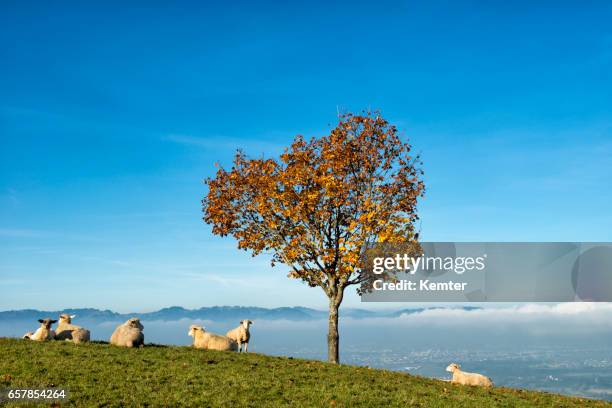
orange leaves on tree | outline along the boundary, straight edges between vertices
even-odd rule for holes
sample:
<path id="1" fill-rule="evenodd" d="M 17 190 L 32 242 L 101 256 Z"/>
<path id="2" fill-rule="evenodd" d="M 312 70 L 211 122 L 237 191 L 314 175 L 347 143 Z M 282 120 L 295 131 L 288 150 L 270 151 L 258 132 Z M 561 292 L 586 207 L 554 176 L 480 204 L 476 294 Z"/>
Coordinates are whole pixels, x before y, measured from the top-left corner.
<path id="1" fill-rule="evenodd" d="M 363 282 L 359 272 L 360 253 L 370 244 L 376 242 L 410 242 L 416 240 L 414 224 L 418 219 L 416 212 L 417 200 L 424 192 L 419 158 L 410 156 L 410 146 L 402 141 L 397 133 L 397 129 L 376 113 L 367 112 L 361 115 L 345 114 L 329 135 L 308 140 L 299 135 L 278 159 L 251 159 L 241 152 L 237 153 L 230 171 L 220 167 L 215 176 L 206 180 L 210 191 L 203 200 L 204 220 L 212 225 L 213 233 L 223 236 L 231 235 L 237 239 L 239 248 L 251 251 L 254 256 L 265 251 L 272 253 L 274 263 L 284 263 L 291 267 L 290 277 L 303 280 L 312 286 L 321 286 L 330 297 L 339 296 L 346 286 Z"/>

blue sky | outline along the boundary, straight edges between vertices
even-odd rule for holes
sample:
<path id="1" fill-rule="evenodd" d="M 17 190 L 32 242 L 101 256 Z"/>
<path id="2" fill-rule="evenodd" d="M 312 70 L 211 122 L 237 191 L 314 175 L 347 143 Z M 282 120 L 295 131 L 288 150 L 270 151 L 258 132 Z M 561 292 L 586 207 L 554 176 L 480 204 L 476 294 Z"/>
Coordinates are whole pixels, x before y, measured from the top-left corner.
<path id="1" fill-rule="evenodd" d="M 612 241 L 612 231 L 612 3 L 574 3 L 432 2 L 425 4 L 385 2 L 315 3 L 297 7 L 279 3 L 184 3 L 180 5 L 140 6 L 11 2 L 3 2 L 0 24 L 0 309 L 92 307 L 141 312 L 165 306 L 255 305 L 266 306 L 302 305 L 323 308 L 327 304 L 322 292 L 286 278 L 283 267 L 269 268 L 268 260 L 237 251 L 234 240 L 215 238 L 200 218 L 200 200 L 206 191 L 202 180 L 214 172 L 214 161 L 227 164 L 237 146 L 254 155 L 276 155 L 296 134 L 323 135 L 335 122 L 337 110 L 379 109 L 405 133 L 424 160 L 428 193 L 420 206 L 422 237 L 427 240 L 486 241 Z M 357 295 L 349 295 L 346 305 L 376 307 L 360 304 Z"/>

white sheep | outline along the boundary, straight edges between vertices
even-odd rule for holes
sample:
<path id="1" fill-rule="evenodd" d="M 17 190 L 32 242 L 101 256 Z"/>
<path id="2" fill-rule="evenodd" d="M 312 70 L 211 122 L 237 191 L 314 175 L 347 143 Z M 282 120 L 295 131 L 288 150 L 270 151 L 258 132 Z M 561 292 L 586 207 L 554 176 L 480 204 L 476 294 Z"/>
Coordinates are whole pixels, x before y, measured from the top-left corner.
<path id="1" fill-rule="evenodd" d="M 110 344 L 123 347 L 135 347 L 144 346 L 144 336 L 143 332 L 144 328 L 139 318 L 131 318 L 121 325 L 119 325 L 113 333 L 110 339 Z"/>
<path id="2" fill-rule="evenodd" d="M 492 387 L 493 383 L 491 379 L 483 375 L 476 373 L 472 373 L 464 372 L 460 370 L 460 365 L 455 363 L 451 363 L 445 370 L 452 373 L 452 378 L 451 383 L 458 384 L 477 386 L 488 387 Z"/>
<path id="3" fill-rule="evenodd" d="M 56 323 L 58 321 L 47 318 L 45 319 L 39 319 L 38 322 L 42 324 L 34 333 L 30 332 L 26 333 L 23 337 L 23 339 L 27 339 L 37 341 L 43 341 L 52 340 L 55 336 L 55 331 L 51 328 L 52 324 Z"/>
<path id="4" fill-rule="evenodd" d="M 90 331 L 79 326 L 71 324 L 72 319 L 77 316 L 75 315 L 61 314 L 59 317 L 59 323 L 56 329 L 56 333 L 55 340 L 72 340 L 76 344 L 82 343 L 90 341 Z"/>
<path id="5" fill-rule="evenodd" d="M 189 336 L 193 337 L 193 347 L 201 349 L 205 349 L 223 351 L 238 351 L 238 344 L 233 340 L 227 337 L 207 332 L 206 332 L 204 327 L 195 325 L 191 325 L 188 334 Z"/>
<path id="6" fill-rule="evenodd" d="M 238 351 L 248 352 L 248 345 L 250 338 L 250 334 L 249 327 L 253 322 L 249 320 L 240 320 L 240 326 L 231 330 L 226 333 L 226 337 L 227 337 L 237 342 L 238 346 Z M 244 350 L 242 350 L 242 345 L 244 345 Z"/>

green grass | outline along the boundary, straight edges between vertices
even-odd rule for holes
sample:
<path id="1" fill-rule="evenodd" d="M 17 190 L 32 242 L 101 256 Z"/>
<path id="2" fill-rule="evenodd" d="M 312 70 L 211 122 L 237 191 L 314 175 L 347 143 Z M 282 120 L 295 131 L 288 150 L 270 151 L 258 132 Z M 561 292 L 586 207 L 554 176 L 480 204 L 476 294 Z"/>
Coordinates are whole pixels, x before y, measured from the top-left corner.
<path id="1" fill-rule="evenodd" d="M 31 388 L 62 387 L 70 390 L 70 405 L 83 407 L 150 406 L 168 407 L 177 406 L 193 406 L 198 407 L 217 406 L 240 407 L 246 406 L 343 407 L 387 407 L 391 406 L 438 407 L 612 407 L 610 403 L 544 393 L 502 388 L 486 389 L 453 385 L 440 381 L 390 371 L 351 366 L 335 365 L 314 361 L 275 357 L 251 353 L 245 354 L 196 350 L 188 347 L 152 346 L 139 349 L 124 349 L 101 344 L 74 345 L 68 342 L 52 342 L 42 343 L 24 340 L 0 338 L 0 388 Z"/>

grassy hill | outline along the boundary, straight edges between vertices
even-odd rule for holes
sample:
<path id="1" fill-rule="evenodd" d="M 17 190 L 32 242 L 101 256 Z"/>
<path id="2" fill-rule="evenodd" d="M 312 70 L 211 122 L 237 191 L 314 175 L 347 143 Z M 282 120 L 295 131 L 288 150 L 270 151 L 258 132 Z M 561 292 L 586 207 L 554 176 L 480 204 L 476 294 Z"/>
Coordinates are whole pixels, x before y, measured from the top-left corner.
<path id="1" fill-rule="evenodd" d="M 391 406 L 440 407 L 588 407 L 612 407 L 612 403 L 567 397 L 546 393 L 500 388 L 491 390 L 453 385 L 440 381 L 389 371 L 350 366 L 336 366 L 321 362 L 259 355 L 230 353 L 196 350 L 188 347 L 152 346 L 139 349 L 122 349 L 103 344 L 74 345 L 67 342 L 54 342 L 42 343 L 12 339 L 0 339 L 0 388 L 31 388 L 60 387 L 69 389 L 72 406 L 198 406 L 229 406 L 233 407 L 250 406 L 384 407 Z"/>

